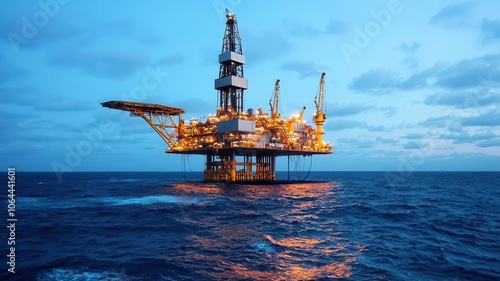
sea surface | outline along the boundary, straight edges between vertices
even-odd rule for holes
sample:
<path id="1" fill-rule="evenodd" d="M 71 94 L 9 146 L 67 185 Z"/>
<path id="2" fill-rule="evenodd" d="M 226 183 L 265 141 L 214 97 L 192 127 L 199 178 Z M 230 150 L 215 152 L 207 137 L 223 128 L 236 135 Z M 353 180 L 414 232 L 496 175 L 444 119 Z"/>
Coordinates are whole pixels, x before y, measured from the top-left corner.
<path id="1" fill-rule="evenodd" d="M 3 221 L 0 235 L 0 280 L 221 280 L 500 280 L 500 172 L 419 172 L 402 174 L 395 172 L 311 172 L 308 179 L 316 182 L 270 185 L 232 185 L 201 182 L 201 173 L 64 173 L 61 182 L 54 173 L 16 173 L 16 274 L 7 273 L 7 190 L 1 193 Z M 287 179 L 287 173 L 279 173 L 278 178 Z"/>

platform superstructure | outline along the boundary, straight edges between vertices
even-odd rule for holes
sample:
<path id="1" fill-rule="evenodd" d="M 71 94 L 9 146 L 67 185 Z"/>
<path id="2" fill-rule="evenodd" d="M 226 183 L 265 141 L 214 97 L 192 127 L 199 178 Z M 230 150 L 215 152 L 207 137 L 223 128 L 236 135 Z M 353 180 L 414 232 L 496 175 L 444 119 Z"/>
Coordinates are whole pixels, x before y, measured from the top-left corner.
<path id="1" fill-rule="evenodd" d="M 280 80 L 276 81 L 273 97 L 269 103 L 270 115 L 261 108 L 244 110 L 244 92 L 248 87 L 248 82 L 244 75 L 245 57 L 243 53 L 236 17 L 233 13 L 228 12 L 221 54 L 219 56 L 219 77 L 215 79 L 215 89 L 219 92 L 216 113 L 205 120 L 183 120 L 182 115 L 186 112 L 182 109 L 165 105 L 120 101 L 103 102 L 101 106 L 122 110 L 130 111 L 132 115 L 141 117 L 158 133 L 168 146 L 166 153 L 204 155 L 206 158 L 204 174 L 204 181 L 238 182 L 257 181 L 274 181 L 276 177 L 276 157 L 297 155 L 308 156 L 319 154 L 331 154 L 333 146 L 322 140 L 324 132 L 322 127 L 326 119 L 324 108 L 324 85 L 325 72 L 321 75 L 319 91 L 315 100 L 316 111 L 313 117 L 316 129 L 303 120 L 305 105 L 299 113 L 288 118 L 281 118 L 279 111 L 279 92 Z"/>

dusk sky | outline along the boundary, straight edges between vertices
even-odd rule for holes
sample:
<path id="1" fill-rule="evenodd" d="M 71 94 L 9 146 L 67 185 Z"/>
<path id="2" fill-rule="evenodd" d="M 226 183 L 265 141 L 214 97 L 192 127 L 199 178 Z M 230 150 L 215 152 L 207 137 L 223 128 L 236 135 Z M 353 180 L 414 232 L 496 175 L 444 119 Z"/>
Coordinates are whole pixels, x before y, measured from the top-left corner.
<path id="1" fill-rule="evenodd" d="M 13 167 L 20 171 L 181 171 L 182 156 L 165 154 L 166 144 L 141 118 L 129 116 L 123 112 L 101 107 L 100 103 L 111 100 L 125 100 L 163 104 L 184 108 L 187 112 L 183 119 L 200 118 L 215 113 L 217 92 L 213 88 L 219 69 L 218 61 L 225 27 L 225 8 L 236 14 L 246 62 L 244 72 L 250 86 L 245 93 L 245 108 L 261 108 L 268 112 L 276 78 L 281 80 L 280 109 L 282 115 L 287 117 L 306 106 L 305 119 L 310 125 L 321 73 L 325 71 L 326 119 L 324 140 L 335 144 L 333 155 L 313 157 L 312 170 L 359 171 L 500 170 L 500 1 L 488 1 L 269 1 L 230 0 L 202 1 L 100 1 L 42 0 L 37 1 L 4 1 L 0 10 L 0 95 L 2 121 L 0 125 L 0 155 L 2 170 Z M 203 156 L 189 156 L 192 171 L 203 171 Z M 286 170 L 286 158 L 279 158 L 278 170 Z"/>

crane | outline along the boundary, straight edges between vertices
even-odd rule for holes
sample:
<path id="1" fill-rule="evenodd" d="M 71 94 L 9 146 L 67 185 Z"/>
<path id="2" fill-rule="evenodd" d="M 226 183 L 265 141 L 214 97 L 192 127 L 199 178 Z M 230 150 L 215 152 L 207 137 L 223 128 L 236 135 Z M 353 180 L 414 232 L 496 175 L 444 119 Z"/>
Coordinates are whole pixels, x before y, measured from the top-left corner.
<path id="1" fill-rule="evenodd" d="M 306 109 L 306 105 L 305 107 L 304 105 L 300 112 L 298 118 L 300 120 L 304 119 L 303 118 L 304 113 Z"/>
<path id="2" fill-rule="evenodd" d="M 316 125 L 316 137 L 318 148 L 319 149 L 321 150 L 323 146 L 322 137 L 323 134 L 325 133 L 322 128 L 323 124 L 324 124 L 327 117 L 324 111 L 324 76 L 327 74 L 323 72 L 321 76 L 320 83 L 319 92 L 316 98 L 315 98 L 314 102 L 316 106 L 316 112 L 313 117 L 313 120 Z"/>
<path id="3" fill-rule="evenodd" d="M 269 101 L 269 103 L 271 111 L 271 117 L 279 119 L 280 117 L 278 105 L 279 101 L 279 85 L 280 81 L 281 80 L 277 79 L 275 85 L 273 99 Z"/>

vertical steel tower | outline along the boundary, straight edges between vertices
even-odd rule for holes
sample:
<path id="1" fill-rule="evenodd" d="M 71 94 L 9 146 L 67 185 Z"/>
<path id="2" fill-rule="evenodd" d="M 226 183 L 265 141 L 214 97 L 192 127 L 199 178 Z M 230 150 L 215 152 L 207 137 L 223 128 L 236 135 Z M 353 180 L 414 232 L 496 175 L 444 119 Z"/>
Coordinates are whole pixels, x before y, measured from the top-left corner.
<path id="1" fill-rule="evenodd" d="M 237 22 L 234 14 L 227 11 L 226 8 L 226 17 L 227 17 L 225 33 L 223 39 L 222 52 L 219 56 L 220 69 L 219 74 L 219 78 L 215 80 L 215 89 L 219 91 L 219 107 L 217 111 L 217 116 L 225 115 L 234 116 L 243 112 L 243 93 L 248 87 L 248 81 L 244 77 L 243 70 L 243 66 L 245 62 L 245 58 L 242 53 L 241 39 L 239 35 Z"/>

